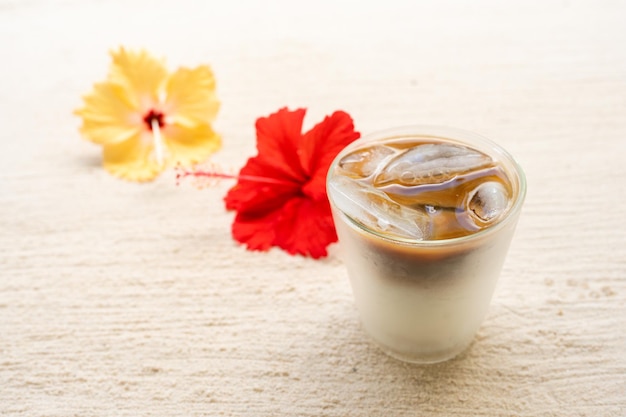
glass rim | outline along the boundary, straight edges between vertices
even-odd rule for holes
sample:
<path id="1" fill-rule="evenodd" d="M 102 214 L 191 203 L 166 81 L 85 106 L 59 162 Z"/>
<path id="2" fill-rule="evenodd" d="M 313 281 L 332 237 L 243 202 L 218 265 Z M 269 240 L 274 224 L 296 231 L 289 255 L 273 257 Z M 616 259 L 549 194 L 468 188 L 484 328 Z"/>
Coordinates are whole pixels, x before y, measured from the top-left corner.
<path id="1" fill-rule="evenodd" d="M 513 156 L 504 148 L 492 140 L 475 132 L 453 127 L 434 125 L 405 125 L 376 131 L 363 135 L 340 151 L 331 164 L 328 171 L 326 181 L 329 201 L 332 207 L 344 217 L 349 225 L 371 236 L 396 244 L 419 247 L 432 247 L 447 246 L 474 241 L 494 233 L 503 228 L 517 218 L 526 196 L 527 190 L 527 183 L 525 174 L 522 168 Z M 450 141 L 475 148 L 486 153 L 497 161 L 503 163 L 509 175 L 514 174 L 515 178 L 510 178 L 516 193 L 513 203 L 502 219 L 490 226 L 473 233 L 458 237 L 433 240 L 419 240 L 387 235 L 364 225 L 345 213 L 334 204 L 331 191 L 327 184 L 334 175 L 334 171 L 339 162 L 346 154 L 368 142 L 408 139 L 417 137 Z"/>

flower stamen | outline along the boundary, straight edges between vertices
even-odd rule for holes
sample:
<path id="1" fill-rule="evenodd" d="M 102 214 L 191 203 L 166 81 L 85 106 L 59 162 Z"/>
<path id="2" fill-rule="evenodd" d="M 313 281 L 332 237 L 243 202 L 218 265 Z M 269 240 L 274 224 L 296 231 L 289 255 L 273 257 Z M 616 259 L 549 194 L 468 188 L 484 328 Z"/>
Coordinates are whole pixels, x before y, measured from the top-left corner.
<path id="1" fill-rule="evenodd" d="M 155 155 L 158 165 L 162 166 L 164 162 L 164 156 L 163 141 L 161 136 L 160 127 L 160 123 L 155 119 L 151 119 L 151 127 L 153 136 Z"/>
<path id="2" fill-rule="evenodd" d="M 165 116 L 162 112 L 152 109 L 142 118 L 144 122 L 150 130 L 154 130 L 154 122 L 157 121 L 159 129 L 165 127 Z"/>
<path id="3" fill-rule="evenodd" d="M 144 116 L 143 120 L 152 133 L 153 143 L 154 147 L 155 157 L 159 166 L 163 166 L 164 160 L 164 155 L 163 142 L 160 130 L 160 128 L 163 128 L 165 124 L 165 115 L 161 112 L 157 110 L 152 109 Z"/>
<path id="4" fill-rule="evenodd" d="M 232 179 L 240 181 L 248 181 L 267 184 L 288 185 L 290 186 L 297 185 L 290 181 L 273 178 L 259 176 L 242 174 L 238 175 L 231 174 L 224 172 L 215 165 L 213 163 L 210 168 L 206 170 L 185 170 L 178 167 L 178 171 L 176 177 L 178 181 L 183 178 L 187 177 L 204 178 L 213 180 Z"/>

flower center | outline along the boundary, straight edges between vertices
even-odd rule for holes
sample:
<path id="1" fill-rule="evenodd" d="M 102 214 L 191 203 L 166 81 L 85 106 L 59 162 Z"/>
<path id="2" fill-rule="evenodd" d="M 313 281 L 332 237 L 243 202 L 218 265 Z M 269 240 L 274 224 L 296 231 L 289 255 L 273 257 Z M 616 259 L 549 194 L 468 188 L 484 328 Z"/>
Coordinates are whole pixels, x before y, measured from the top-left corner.
<path id="1" fill-rule="evenodd" d="M 165 124 L 164 118 L 165 116 L 162 112 L 152 109 L 144 116 L 143 120 L 151 131 L 153 126 L 153 122 L 154 120 L 158 124 L 159 128 L 162 128 Z"/>

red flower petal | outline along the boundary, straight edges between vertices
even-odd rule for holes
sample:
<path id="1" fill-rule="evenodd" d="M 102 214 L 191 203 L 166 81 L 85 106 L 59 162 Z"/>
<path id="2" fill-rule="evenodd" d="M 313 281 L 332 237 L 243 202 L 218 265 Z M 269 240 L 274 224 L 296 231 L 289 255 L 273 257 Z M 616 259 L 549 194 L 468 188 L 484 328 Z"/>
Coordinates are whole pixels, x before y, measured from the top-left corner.
<path id="1" fill-rule="evenodd" d="M 232 226 L 233 237 L 252 250 L 267 250 L 272 246 L 278 246 L 289 253 L 319 258 L 327 255 L 327 246 L 337 240 L 325 186 L 327 172 L 332 161 L 341 149 L 359 137 L 348 114 L 338 110 L 305 134 L 300 133 L 305 109 L 293 111 L 282 109 L 266 118 L 261 118 L 256 122 L 258 155 L 250 159 L 240 172 L 237 185 L 231 188 L 225 198 L 226 208 L 238 211 Z"/>
<path id="2" fill-rule="evenodd" d="M 280 213 L 276 211 L 271 211 L 262 216 L 256 216 L 244 213 L 238 213 L 232 226 L 232 235 L 238 241 L 245 244 L 249 250 L 260 250 L 264 251 L 269 249 L 274 244 L 275 238 L 275 231 L 274 226 Z"/>
<path id="3" fill-rule="evenodd" d="M 291 254 L 298 254 L 312 257 L 316 259 L 327 255 L 327 246 L 337 241 L 337 237 L 332 219 L 329 205 L 327 201 L 315 201 L 301 197 L 289 200 L 279 209 L 268 213 L 264 216 L 257 216 L 244 213 L 239 213 L 236 217 L 232 227 L 233 237 L 238 241 L 245 244 L 250 250 L 267 250 L 272 246 L 277 246 Z"/>
<path id="4" fill-rule="evenodd" d="M 276 224 L 276 235 L 274 244 L 292 254 L 309 255 L 315 259 L 326 256 L 328 245 L 337 241 L 337 237 L 328 200 L 313 200 L 304 198 L 290 200 L 284 207 L 282 220 Z"/>
<path id="5" fill-rule="evenodd" d="M 273 165 L 264 164 L 258 156 L 249 159 L 247 163 L 241 170 L 239 174 L 239 181 L 234 187 L 230 189 L 225 198 L 226 208 L 230 210 L 235 210 L 243 212 L 253 212 L 264 213 L 279 208 L 285 201 L 299 193 L 301 185 L 295 181 L 291 181 L 282 177 L 280 172 Z"/>
<path id="6" fill-rule="evenodd" d="M 290 179 L 300 183 L 306 180 L 307 173 L 303 171 L 303 168 L 299 162 L 298 154 L 302 136 L 301 132 L 303 119 L 306 111 L 305 109 L 299 109 L 291 112 L 287 108 L 283 108 L 266 118 L 259 118 L 256 123 L 257 137 L 257 146 L 259 162 L 264 163 L 275 168 L 281 173 L 280 177 L 284 179 Z"/>
<path id="7" fill-rule="evenodd" d="M 326 177 L 330 165 L 338 153 L 350 143 L 359 138 L 360 134 L 354 131 L 354 126 L 351 117 L 346 113 L 342 111 L 337 111 L 323 120 L 304 135 L 300 157 L 301 164 L 309 174 L 311 178 L 305 189 L 306 194 L 312 198 L 321 198 L 326 199 Z"/>

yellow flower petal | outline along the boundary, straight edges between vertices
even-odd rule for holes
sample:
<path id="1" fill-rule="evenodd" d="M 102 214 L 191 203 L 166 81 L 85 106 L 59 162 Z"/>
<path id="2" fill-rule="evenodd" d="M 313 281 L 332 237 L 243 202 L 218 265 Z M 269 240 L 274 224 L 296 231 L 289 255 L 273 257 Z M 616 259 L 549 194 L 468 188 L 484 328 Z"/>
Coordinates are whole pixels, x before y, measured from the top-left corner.
<path id="1" fill-rule="evenodd" d="M 166 99 L 165 108 L 167 113 L 169 113 L 172 123 L 187 127 L 191 127 L 198 124 L 204 124 L 212 122 L 215 118 L 219 108 L 219 104 L 215 92 L 215 81 L 214 76 L 211 70 L 208 66 L 200 66 L 194 69 L 180 68 L 170 76 L 165 87 L 166 91 Z"/>
<path id="2" fill-rule="evenodd" d="M 139 133 L 140 127 L 133 117 L 139 119 L 137 112 L 133 109 L 132 104 L 127 101 L 125 91 L 120 87 L 107 82 L 95 84 L 92 92 L 83 97 L 85 103 L 84 107 L 74 112 L 82 118 L 83 122 L 80 130 L 85 138 L 98 144 L 109 144 L 122 142 Z"/>
<path id="3" fill-rule="evenodd" d="M 213 74 L 208 66 L 201 66 L 194 69 L 181 68 L 169 77 L 163 62 L 154 58 L 144 50 L 132 51 L 122 48 L 111 52 L 112 64 L 106 82 L 95 84 L 92 92 L 84 97 L 85 106 L 75 112 L 84 119 L 80 130 L 86 138 L 103 146 L 104 167 L 113 175 L 133 181 L 146 181 L 154 178 L 167 167 L 177 164 L 188 165 L 203 161 L 221 146 L 221 139 L 212 129 L 209 123 L 213 121 L 220 106 L 215 94 L 215 82 Z"/>
<path id="4" fill-rule="evenodd" d="M 103 157 L 104 167 L 112 174 L 118 177 L 134 181 L 148 181 L 154 179 L 159 173 L 165 169 L 165 164 L 159 164 L 154 155 L 154 146 L 151 135 L 146 132 L 140 135 L 139 134 L 121 143 L 109 144 L 105 144 L 103 148 Z"/>
<path id="5" fill-rule="evenodd" d="M 163 135 L 167 152 L 168 163 L 172 165 L 180 164 L 184 166 L 189 166 L 206 160 L 209 156 L 220 148 L 221 144 L 221 139 L 219 135 L 213 131 L 210 125 L 206 124 L 200 124 L 192 128 L 176 125 L 170 125 L 163 131 Z"/>
<path id="6" fill-rule="evenodd" d="M 167 78 L 167 70 L 162 60 L 158 60 L 152 56 L 145 50 L 135 51 L 128 51 L 121 46 L 117 52 L 111 50 L 112 63 L 109 74 L 109 81 L 123 87 L 127 95 L 128 100 L 142 113 L 151 108 L 159 101 L 159 92 Z"/>

